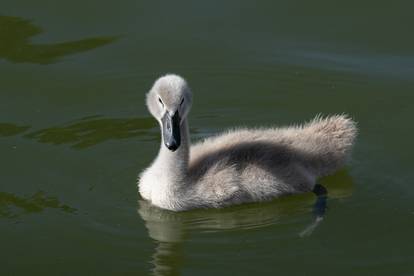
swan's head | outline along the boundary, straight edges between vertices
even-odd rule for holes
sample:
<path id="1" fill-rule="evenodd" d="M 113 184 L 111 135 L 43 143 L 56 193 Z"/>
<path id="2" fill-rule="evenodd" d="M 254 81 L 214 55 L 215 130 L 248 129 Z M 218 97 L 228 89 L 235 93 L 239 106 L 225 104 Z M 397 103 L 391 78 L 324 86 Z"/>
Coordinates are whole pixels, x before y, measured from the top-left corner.
<path id="1" fill-rule="evenodd" d="M 181 130 L 180 126 L 188 114 L 192 103 L 192 96 L 191 91 L 185 80 L 178 75 L 168 74 L 158 79 L 148 93 L 146 103 L 151 114 L 157 119 L 160 124 L 162 132 L 163 141 L 165 145 L 169 150 L 174 151 L 180 146 L 181 140 Z"/>

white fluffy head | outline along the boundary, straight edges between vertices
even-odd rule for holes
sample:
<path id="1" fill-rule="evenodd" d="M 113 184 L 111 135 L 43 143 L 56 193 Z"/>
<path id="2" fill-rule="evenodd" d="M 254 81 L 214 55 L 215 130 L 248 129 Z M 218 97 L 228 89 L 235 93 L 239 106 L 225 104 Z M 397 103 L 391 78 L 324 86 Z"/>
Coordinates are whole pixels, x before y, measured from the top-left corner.
<path id="1" fill-rule="evenodd" d="M 168 74 L 163 76 L 156 80 L 152 88 L 147 94 L 146 104 L 151 114 L 159 121 L 166 112 L 174 114 L 177 110 L 183 120 L 187 116 L 192 104 L 192 94 L 190 89 L 186 81 L 181 77 L 177 75 L 172 74 Z"/>

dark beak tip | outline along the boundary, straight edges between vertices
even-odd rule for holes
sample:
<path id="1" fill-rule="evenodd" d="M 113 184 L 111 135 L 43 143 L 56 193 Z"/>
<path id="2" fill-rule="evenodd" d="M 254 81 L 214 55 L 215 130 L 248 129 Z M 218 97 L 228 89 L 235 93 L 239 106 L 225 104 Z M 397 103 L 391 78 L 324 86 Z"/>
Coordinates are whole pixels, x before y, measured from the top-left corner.
<path id="1" fill-rule="evenodd" d="M 165 144 L 167 148 L 173 152 L 177 150 L 179 146 L 178 145 L 174 143 L 172 144 L 167 143 Z"/>
<path id="2" fill-rule="evenodd" d="M 177 148 L 175 147 L 170 147 L 169 150 L 172 150 L 170 151 L 175 152 Z"/>

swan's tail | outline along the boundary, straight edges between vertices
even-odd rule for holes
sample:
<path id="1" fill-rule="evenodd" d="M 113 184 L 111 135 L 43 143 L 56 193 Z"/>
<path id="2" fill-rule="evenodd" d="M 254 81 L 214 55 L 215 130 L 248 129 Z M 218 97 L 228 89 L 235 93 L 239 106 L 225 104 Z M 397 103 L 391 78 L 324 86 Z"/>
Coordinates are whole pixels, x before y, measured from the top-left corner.
<path id="1" fill-rule="evenodd" d="M 350 154 L 357 132 L 356 123 L 346 115 L 335 115 L 324 118 L 319 116 L 303 126 L 304 135 L 302 136 L 305 140 L 301 139 L 304 147 L 309 154 L 309 159 L 306 166 L 310 167 L 316 176 L 322 176 L 331 174 L 345 164 Z"/>

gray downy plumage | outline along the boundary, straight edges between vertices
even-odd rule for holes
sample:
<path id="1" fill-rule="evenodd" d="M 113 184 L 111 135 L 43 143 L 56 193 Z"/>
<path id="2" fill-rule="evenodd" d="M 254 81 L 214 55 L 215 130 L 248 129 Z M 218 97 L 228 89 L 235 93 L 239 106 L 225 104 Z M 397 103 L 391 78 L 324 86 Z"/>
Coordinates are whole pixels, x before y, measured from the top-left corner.
<path id="1" fill-rule="evenodd" d="M 142 197 L 158 207 L 175 211 L 199 208 L 218 208 L 241 203 L 265 201 L 284 195 L 300 193 L 312 191 L 318 177 L 331 174 L 344 165 L 348 158 L 357 133 L 356 123 L 345 115 L 335 115 L 324 118 L 320 116 L 301 126 L 248 129 L 244 128 L 234 129 L 207 139 L 191 146 L 187 118 L 192 102 L 192 93 L 186 81 L 180 76 L 169 74 L 158 79 L 147 95 L 147 105 L 150 112 L 160 124 L 162 140 L 158 155 L 151 165 L 141 173 L 138 181 L 139 191 Z"/>

